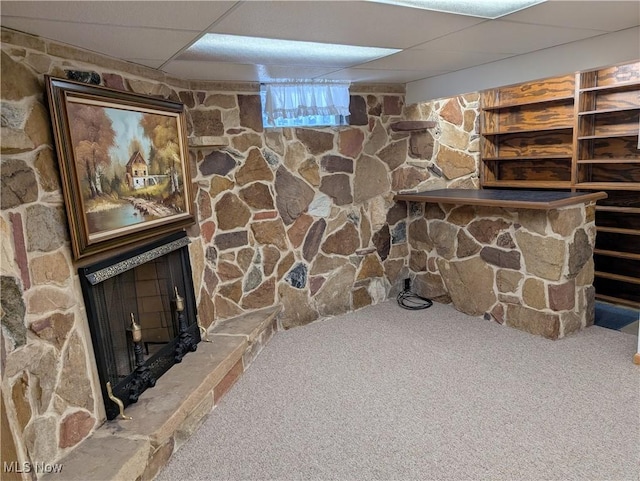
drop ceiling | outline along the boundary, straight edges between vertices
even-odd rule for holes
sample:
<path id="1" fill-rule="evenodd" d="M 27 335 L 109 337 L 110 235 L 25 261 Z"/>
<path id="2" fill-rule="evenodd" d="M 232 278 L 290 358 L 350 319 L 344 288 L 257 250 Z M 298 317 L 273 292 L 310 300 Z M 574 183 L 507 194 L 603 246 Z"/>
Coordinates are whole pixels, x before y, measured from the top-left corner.
<path id="1" fill-rule="evenodd" d="M 32 34 L 160 70 L 183 79 L 223 81 L 269 81 L 281 79 L 329 79 L 368 83 L 408 83 L 634 27 L 640 25 L 640 1 L 548 1 L 495 20 L 361 1 L 46 1 L 20 1 L 2 0 L 0 15 L 2 26 Z M 206 33 L 213 33 L 399 49 L 398 53 L 372 61 L 349 66 L 328 64 L 291 65 L 265 58 L 254 64 L 225 56 L 223 60 L 195 60 L 184 54 L 186 49 Z"/>

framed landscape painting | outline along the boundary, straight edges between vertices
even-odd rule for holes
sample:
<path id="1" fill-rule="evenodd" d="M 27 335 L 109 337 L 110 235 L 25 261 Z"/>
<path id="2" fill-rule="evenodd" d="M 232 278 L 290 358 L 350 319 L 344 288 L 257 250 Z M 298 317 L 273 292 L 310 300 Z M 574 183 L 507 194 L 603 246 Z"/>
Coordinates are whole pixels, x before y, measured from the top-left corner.
<path id="1" fill-rule="evenodd" d="M 180 103 L 47 76 L 46 85 L 74 257 L 78 259 L 145 239 L 180 229 L 194 222 L 184 108 Z"/>

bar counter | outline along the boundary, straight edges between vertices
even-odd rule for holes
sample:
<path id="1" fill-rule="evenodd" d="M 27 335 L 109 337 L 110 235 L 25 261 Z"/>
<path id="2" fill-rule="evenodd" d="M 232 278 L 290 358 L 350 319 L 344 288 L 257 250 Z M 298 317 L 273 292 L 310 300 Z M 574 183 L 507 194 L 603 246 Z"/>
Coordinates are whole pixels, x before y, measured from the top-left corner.
<path id="1" fill-rule="evenodd" d="M 406 231 L 409 248 L 409 269 L 413 281 L 412 290 L 421 295 L 442 302 L 451 302 L 457 310 L 552 339 L 558 339 L 593 324 L 595 308 L 593 249 L 595 244 L 595 202 L 608 196 L 603 192 L 578 192 L 499 190 L 443 189 L 416 193 L 398 193 L 393 200 L 408 202 Z"/>

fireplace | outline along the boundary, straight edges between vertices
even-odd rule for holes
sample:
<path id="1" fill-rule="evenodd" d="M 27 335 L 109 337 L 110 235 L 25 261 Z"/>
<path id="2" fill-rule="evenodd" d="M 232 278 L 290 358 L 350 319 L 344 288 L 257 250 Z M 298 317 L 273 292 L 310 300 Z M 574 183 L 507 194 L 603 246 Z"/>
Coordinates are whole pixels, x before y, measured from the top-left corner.
<path id="1" fill-rule="evenodd" d="M 196 350 L 200 336 L 188 248 L 189 240 L 185 232 L 178 232 L 124 254 L 79 269 L 79 273 L 106 411 L 107 419 L 112 419 L 119 415 L 126 417 L 123 411 L 126 406 L 137 401 L 144 390 L 153 387 L 157 379 L 189 352 Z"/>

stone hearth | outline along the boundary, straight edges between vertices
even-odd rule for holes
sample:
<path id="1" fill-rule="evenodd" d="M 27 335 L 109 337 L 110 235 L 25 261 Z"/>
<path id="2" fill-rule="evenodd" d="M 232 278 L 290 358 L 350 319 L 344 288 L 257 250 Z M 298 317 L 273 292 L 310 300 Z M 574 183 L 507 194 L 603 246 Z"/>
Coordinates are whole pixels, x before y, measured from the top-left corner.
<path id="1" fill-rule="evenodd" d="M 134 419 L 128 420 L 117 418 L 104 424 L 67 456 L 58 461 L 61 465 L 65 481 L 139 480 L 144 481 L 153 479 L 174 453 L 198 428 L 224 395 L 244 372 L 277 330 L 277 316 L 281 307 L 272 307 L 247 314 L 218 323 L 209 332 L 210 343 L 205 341 L 199 343 L 197 351 L 190 354 L 160 378 L 155 387 L 144 392 L 136 404 L 129 406 L 125 413 Z M 41 479 L 58 480 L 61 474 L 50 474 Z"/>

